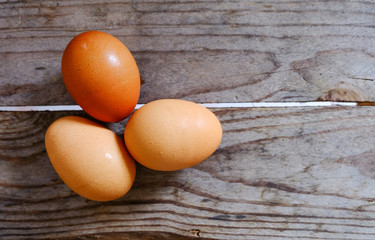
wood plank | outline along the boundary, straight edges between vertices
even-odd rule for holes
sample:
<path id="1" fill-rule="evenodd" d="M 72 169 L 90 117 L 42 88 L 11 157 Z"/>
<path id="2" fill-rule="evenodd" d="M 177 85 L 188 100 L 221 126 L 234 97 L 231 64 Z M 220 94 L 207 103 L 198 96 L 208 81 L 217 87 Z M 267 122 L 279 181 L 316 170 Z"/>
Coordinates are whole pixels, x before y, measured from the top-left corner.
<path id="1" fill-rule="evenodd" d="M 174 172 L 159 172 L 150 170 L 138 165 L 135 184 L 129 193 L 122 198 L 111 202 L 103 203 L 86 200 L 71 192 L 60 180 L 50 164 L 44 149 L 44 132 L 53 120 L 66 115 L 75 114 L 87 116 L 81 112 L 0 113 L 0 170 L 0 239 L 74 239 L 80 237 L 86 239 L 126 239 L 141 238 L 188 239 L 192 238 L 217 239 L 375 239 L 375 211 L 374 207 L 375 185 L 374 171 L 375 113 L 372 107 L 352 108 L 229 109 L 218 109 L 214 111 L 223 125 L 224 137 L 219 149 L 207 160 L 191 168 Z M 126 121 L 124 121 L 106 125 L 121 136 Z"/>
<path id="2" fill-rule="evenodd" d="M 111 33 L 124 42 L 134 54 L 140 69 L 143 84 L 140 102 L 144 103 L 159 98 L 181 98 L 194 101 L 225 102 L 258 101 L 311 101 L 319 98 L 327 100 L 348 100 L 337 93 L 349 92 L 349 100 L 375 101 L 375 71 L 373 67 L 375 63 L 374 29 L 375 4 L 371 1 L 234 1 L 219 1 L 125 1 L 121 2 L 85 1 L 4 2 L 0 4 L 0 103 L 6 105 L 74 104 L 61 81 L 60 62 L 63 50 L 72 37 L 83 31 L 96 29 Z"/>

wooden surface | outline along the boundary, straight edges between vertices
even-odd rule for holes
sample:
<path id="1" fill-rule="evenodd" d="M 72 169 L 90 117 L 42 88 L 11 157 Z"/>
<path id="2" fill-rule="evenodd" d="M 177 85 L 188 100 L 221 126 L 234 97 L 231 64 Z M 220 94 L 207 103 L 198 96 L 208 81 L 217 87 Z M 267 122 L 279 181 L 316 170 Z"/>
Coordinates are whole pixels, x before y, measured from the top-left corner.
<path id="1" fill-rule="evenodd" d="M 137 165 L 137 176 L 133 187 L 127 195 L 115 201 L 103 203 L 86 200 L 73 193 L 62 182 L 53 169 L 45 152 L 44 134 L 51 121 L 66 115 L 88 116 L 82 112 L 0 112 L 0 239 L 242 239 L 375 239 L 375 106 L 351 108 L 223 109 L 212 110 L 220 119 L 224 131 L 223 140 L 218 150 L 207 160 L 191 168 L 174 172 L 156 172 Z M 74 104 L 62 81 L 60 67 L 62 52 L 73 36 L 85 30 L 102 30 L 114 35 L 124 42 L 134 55 L 139 66 L 142 80 L 141 103 L 161 98 L 179 98 L 200 102 L 295 101 L 334 100 L 375 101 L 375 1 L 352 1 L 151 1 L 0 1 L 0 105 L 39 105 Z M 127 120 L 119 123 L 105 125 L 121 136 Z"/>

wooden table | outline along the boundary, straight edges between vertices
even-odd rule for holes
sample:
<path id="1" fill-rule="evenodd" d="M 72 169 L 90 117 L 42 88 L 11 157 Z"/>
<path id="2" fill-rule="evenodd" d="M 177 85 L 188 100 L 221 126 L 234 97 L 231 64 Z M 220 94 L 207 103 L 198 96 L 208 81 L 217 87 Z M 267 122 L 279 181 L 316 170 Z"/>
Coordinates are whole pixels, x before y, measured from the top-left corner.
<path id="1" fill-rule="evenodd" d="M 137 176 L 133 187 L 128 194 L 117 200 L 104 203 L 86 200 L 73 193 L 58 177 L 51 165 L 45 151 L 44 134 L 50 123 L 56 119 L 68 115 L 88 116 L 82 112 L 0 112 L 0 239 L 261 239 L 346 239 L 375 239 L 375 106 L 356 107 L 252 108 L 230 108 L 212 109 L 222 123 L 224 134 L 220 147 L 209 159 L 189 169 L 173 172 L 156 172 L 137 165 Z M 375 101 L 375 2 L 371 0 L 286 1 L 214 1 L 98 1 L 0 1 L 0 102 L 1 106 L 60 105 L 75 104 L 62 83 L 60 62 L 64 48 L 75 35 L 86 30 L 101 30 L 117 36 L 132 52 L 139 66 L 142 80 L 140 104 L 162 98 L 179 98 L 197 102 L 302 101 L 328 100 L 359 101 Z M 121 136 L 127 120 L 118 123 L 105 125 Z"/>

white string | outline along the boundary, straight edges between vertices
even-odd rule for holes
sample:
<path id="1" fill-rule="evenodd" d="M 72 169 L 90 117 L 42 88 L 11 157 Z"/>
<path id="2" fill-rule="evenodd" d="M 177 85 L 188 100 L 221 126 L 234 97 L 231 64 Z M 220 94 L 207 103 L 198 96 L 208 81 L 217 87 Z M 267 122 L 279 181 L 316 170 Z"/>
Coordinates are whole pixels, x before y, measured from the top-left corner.
<path id="1" fill-rule="evenodd" d="M 322 107 L 343 106 L 357 106 L 357 102 L 331 102 L 322 101 L 318 102 L 257 102 L 235 103 L 204 103 L 200 104 L 208 108 L 275 108 L 296 107 Z"/>
<path id="2" fill-rule="evenodd" d="M 298 107 L 326 107 L 345 106 L 350 107 L 357 106 L 357 102 L 339 102 L 319 101 L 314 102 L 254 102 L 232 103 L 201 103 L 199 104 L 208 108 L 275 108 Z M 44 111 L 82 111 L 81 107 L 77 105 L 47 105 L 43 106 L 0 106 L 0 112 L 21 112 Z M 145 104 L 137 104 L 135 109 L 138 109 Z"/>

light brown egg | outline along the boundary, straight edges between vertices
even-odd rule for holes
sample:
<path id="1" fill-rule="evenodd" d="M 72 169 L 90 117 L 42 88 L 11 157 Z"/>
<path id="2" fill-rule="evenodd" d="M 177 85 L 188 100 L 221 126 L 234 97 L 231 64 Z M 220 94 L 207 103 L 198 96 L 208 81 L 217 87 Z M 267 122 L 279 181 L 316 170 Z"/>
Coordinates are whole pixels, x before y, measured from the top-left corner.
<path id="1" fill-rule="evenodd" d="M 211 111 L 204 107 L 195 103 L 187 101 L 174 99 L 164 99 L 151 102 L 138 109 L 130 118 L 126 126 L 124 136 L 126 145 L 129 152 L 136 161 L 147 167 L 155 170 L 170 171 L 182 169 L 193 166 L 209 157 L 218 147 L 222 138 L 222 130 L 220 122 L 217 118 Z"/>
<path id="2" fill-rule="evenodd" d="M 63 181 L 76 193 L 88 199 L 98 201 L 107 201 L 116 199 L 127 193 L 130 189 L 134 181 L 135 175 L 135 162 L 127 151 L 123 142 L 115 133 L 97 123 L 81 117 L 68 116 L 59 119 L 52 123 L 45 136 L 45 143 L 47 152 L 51 162 L 56 171 Z"/>

